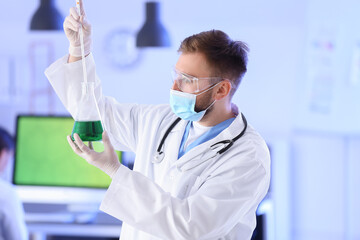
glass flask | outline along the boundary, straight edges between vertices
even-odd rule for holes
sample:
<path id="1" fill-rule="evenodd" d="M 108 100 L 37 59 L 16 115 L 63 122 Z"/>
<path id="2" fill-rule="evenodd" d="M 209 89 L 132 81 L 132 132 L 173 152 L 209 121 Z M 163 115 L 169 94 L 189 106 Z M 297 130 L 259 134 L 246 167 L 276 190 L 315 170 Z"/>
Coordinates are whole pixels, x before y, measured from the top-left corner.
<path id="1" fill-rule="evenodd" d="M 97 103 L 95 98 L 94 87 L 94 82 L 82 82 L 82 95 L 80 101 L 78 105 L 78 110 L 75 116 L 75 121 L 72 132 L 71 136 L 74 141 L 74 133 L 78 134 L 82 141 L 98 141 L 102 139 L 103 128 L 102 126 L 100 114 Z"/>

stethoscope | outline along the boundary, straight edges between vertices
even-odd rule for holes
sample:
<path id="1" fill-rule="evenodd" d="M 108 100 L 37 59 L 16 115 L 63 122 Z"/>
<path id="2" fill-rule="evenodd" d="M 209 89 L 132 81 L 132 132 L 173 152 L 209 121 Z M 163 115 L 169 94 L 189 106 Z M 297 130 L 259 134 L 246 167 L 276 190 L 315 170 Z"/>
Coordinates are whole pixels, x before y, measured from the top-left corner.
<path id="1" fill-rule="evenodd" d="M 216 143 L 210 146 L 211 151 L 212 150 L 217 150 L 219 145 L 222 145 L 221 149 L 217 151 L 216 155 L 218 155 L 222 154 L 230 148 L 234 143 L 236 141 L 243 136 L 247 128 L 247 121 L 244 115 L 241 112 L 242 119 L 244 123 L 244 127 L 240 134 L 233 138 L 234 139 L 224 140 Z M 182 118 L 177 118 L 170 126 L 166 131 L 162 139 L 161 140 L 159 145 L 157 149 L 157 152 L 154 157 L 154 163 L 159 163 L 163 160 L 165 155 L 163 151 L 162 152 L 162 148 L 167 137 L 173 128 L 178 124 L 181 119 Z"/>

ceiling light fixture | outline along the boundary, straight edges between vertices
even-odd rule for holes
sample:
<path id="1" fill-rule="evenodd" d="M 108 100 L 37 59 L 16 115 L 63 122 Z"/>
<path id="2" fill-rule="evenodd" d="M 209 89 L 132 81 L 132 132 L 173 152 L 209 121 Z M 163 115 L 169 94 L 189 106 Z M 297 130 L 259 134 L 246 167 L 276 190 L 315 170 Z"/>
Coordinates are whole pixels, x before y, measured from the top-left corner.
<path id="1" fill-rule="evenodd" d="M 146 20 L 143 26 L 137 35 L 136 42 L 136 47 L 167 47 L 171 45 L 169 35 L 167 31 L 160 21 L 160 2 L 146 2 Z"/>

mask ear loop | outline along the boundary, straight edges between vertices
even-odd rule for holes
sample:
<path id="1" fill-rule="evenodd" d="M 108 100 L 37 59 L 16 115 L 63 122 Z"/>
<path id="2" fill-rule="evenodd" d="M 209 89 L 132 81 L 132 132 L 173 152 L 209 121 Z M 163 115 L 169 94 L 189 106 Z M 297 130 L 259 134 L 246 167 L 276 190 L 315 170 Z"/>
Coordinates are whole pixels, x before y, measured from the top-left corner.
<path id="1" fill-rule="evenodd" d="M 196 79 L 196 85 L 197 87 L 196 92 L 197 92 L 201 91 L 199 89 L 199 81 L 200 80 Z"/>
<path id="2" fill-rule="evenodd" d="M 198 95 L 202 95 L 201 94 L 206 92 L 212 89 L 218 85 L 220 82 L 221 84 L 221 81 L 217 83 L 212 86 L 203 92 L 198 94 L 196 94 L 196 98 Z M 202 111 L 206 111 L 214 105 L 217 100 L 215 99 L 207 108 Z"/>
<path id="3" fill-rule="evenodd" d="M 214 101 L 205 109 L 201 111 L 205 111 L 205 112 L 209 110 L 207 109 L 209 109 L 214 105 L 217 100 L 215 98 Z M 205 91 L 197 95 L 196 96 L 197 99 L 197 96 L 203 93 L 209 91 L 207 90 L 213 89 L 216 85 L 220 83 L 219 81 L 217 84 L 216 82 L 216 84 Z"/>

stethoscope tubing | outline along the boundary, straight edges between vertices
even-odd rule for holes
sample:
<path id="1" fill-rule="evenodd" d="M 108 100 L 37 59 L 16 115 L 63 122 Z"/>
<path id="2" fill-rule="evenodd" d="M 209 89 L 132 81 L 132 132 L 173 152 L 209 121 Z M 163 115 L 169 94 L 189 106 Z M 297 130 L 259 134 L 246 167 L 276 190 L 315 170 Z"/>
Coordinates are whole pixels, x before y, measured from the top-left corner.
<path id="1" fill-rule="evenodd" d="M 219 150 L 216 154 L 217 155 L 223 154 L 225 152 L 234 144 L 234 142 L 241 138 L 245 133 L 247 129 L 247 121 L 244 115 L 241 112 L 242 119 L 244 123 L 244 127 L 240 134 L 239 134 L 232 139 L 228 140 L 224 140 L 216 143 L 210 146 L 210 149 L 213 149 L 215 145 L 222 144 L 227 144 L 226 146 Z M 160 142 L 159 146 L 158 146 L 156 155 L 155 156 L 155 162 L 158 163 L 162 161 L 164 157 L 164 152 L 161 150 L 167 137 L 173 128 L 178 124 L 181 119 L 182 118 L 177 118 L 169 127 L 166 131 L 163 137 Z"/>

